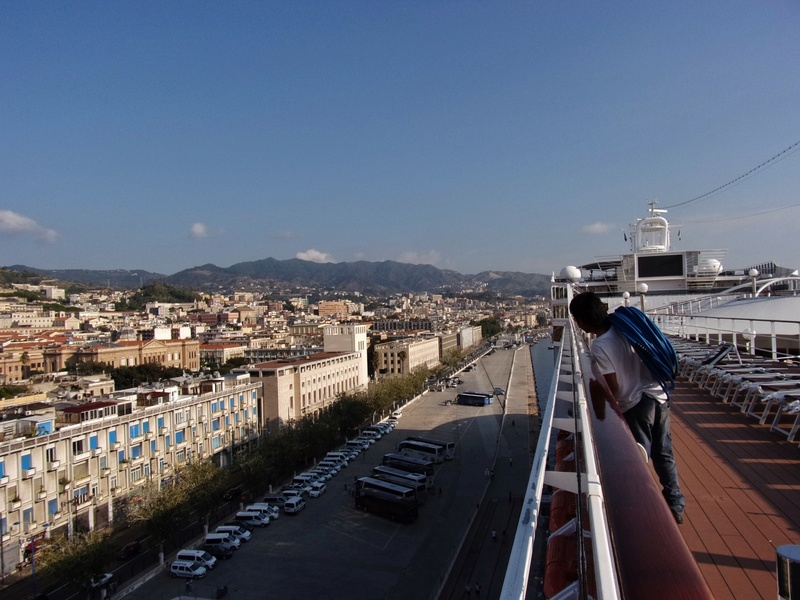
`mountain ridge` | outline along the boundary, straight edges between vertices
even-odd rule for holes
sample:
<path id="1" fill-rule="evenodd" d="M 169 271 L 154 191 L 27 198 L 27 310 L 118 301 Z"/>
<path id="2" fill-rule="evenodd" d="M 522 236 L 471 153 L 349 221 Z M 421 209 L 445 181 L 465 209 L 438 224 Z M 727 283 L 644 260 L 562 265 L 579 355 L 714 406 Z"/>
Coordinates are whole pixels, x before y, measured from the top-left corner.
<path id="1" fill-rule="evenodd" d="M 121 289 L 132 289 L 154 281 L 205 291 L 262 290 L 290 287 L 312 287 L 367 294 L 384 294 L 408 292 L 484 291 L 526 296 L 548 296 L 550 276 L 511 271 L 490 270 L 475 274 L 464 274 L 426 264 L 413 264 L 387 260 L 376 262 L 364 261 L 333 263 L 319 263 L 295 258 L 282 260 L 270 258 L 237 263 L 227 267 L 220 267 L 211 263 L 192 267 L 168 275 L 137 269 L 92 270 L 88 269 L 44 269 L 13 264 L 9 269 L 67 282 Z"/>

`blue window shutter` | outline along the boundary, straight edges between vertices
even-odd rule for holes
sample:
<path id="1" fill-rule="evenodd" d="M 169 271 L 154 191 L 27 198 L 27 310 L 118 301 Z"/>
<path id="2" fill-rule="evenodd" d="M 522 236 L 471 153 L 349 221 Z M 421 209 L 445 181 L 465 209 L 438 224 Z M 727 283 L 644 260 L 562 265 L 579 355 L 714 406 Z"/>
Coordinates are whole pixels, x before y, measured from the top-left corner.
<path id="1" fill-rule="evenodd" d="M 32 469 L 32 459 L 30 453 L 21 456 L 21 468 L 23 471 Z"/>
<path id="2" fill-rule="evenodd" d="M 89 446 L 91 450 L 97 449 L 99 447 L 98 442 L 98 435 L 94 435 L 89 437 Z"/>

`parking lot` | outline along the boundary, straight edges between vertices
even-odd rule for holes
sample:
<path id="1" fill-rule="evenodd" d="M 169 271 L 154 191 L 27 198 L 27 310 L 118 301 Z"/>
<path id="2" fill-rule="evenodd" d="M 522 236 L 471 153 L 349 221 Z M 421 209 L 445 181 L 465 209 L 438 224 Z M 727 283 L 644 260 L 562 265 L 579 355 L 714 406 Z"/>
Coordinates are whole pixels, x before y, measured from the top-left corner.
<path id="1" fill-rule="evenodd" d="M 306 509 L 296 515 L 283 514 L 266 528 L 253 530 L 253 535 L 231 559 L 222 562 L 187 591 L 185 580 L 169 578 L 166 572 L 158 573 L 135 590 L 119 593 L 130 599 L 170 599 L 182 594 L 199 598 L 216 598 L 218 589 L 227 588 L 227 597 L 245 600 L 269 597 L 296 598 L 434 598 L 456 556 L 488 484 L 487 471 L 495 466 L 504 397 L 484 407 L 448 405 L 458 391 L 507 388 L 513 352 L 500 351 L 479 361 L 476 369 L 460 375 L 464 384 L 438 392 L 429 392 L 406 406 L 395 430 L 385 435 L 327 482 L 327 491 L 318 498 L 306 498 Z M 347 490 L 356 478 L 370 474 L 385 453 L 394 451 L 398 443 L 413 434 L 426 434 L 439 439 L 456 441 L 456 458 L 437 466 L 435 489 L 419 512 L 419 518 L 412 524 L 402 524 L 354 509 L 354 499 Z"/>

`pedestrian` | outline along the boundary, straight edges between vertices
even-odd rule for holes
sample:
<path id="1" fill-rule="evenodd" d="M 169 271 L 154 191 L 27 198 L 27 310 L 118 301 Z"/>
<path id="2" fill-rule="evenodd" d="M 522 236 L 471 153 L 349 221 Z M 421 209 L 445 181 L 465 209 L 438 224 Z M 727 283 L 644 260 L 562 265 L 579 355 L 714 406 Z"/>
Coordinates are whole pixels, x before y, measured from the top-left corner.
<path id="1" fill-rule="evenodd" d="M 510 456 L 509 459 L 509 466 L 513 466 L 513 457 Z"/>
<path id="2" fill-rule="evenodd" d="M 511 424 L 513 428 L 515 425 L 515 419 L 512 419 L 512 423 Z"/>
<path id="3" fill-rule="evenodd" d="M 494 542 L 496 542 L 497 536 L 496 530 L 494 528 L 491 532 L 491 536 Z"/>
<path id="4" fill-rule="evenodd" d="M 490 474 L 490 472 L 488 466 L 485 470 L 485 476 L 488 478 Z"/>
<path id="5" fill-rule="evenodd" d="M 191 592 L 192 590 L 192 580 L 188 578 L 185 584 L 185 591 L 187 592 Z"/>
<path id="6" fill-rule="evenodd" d="M 474 585 L 475 592 L 476 598 L 479 598 L 480 596 L 481 588 L 480 584 L 476 582 Z"/>
<path id="7" fill-rule="evenodd" d="M 682 524 L 685 507 L 685 498 L 680 489 L 670 430 L 670 416 L 668 396 L 624 335 L 614 327 L 606 305 L 599 296 L 591 292 L 585 292 L 574 297 L 569 308 L 577 326 L 584 331 L 597 336 L 592 344 L 590 353 L 605 381 L 611 394 L 615 398 L 634 439 L 643 447 L 648 457 L 652 459 L 654 468 L 662 485 L 662 493 L 678 524 Z"/>
<path id="8" fill-rule="evenodd" d="M 494 472 L 492 469 L 490 472 L 490 477 L 491 481 L 494 481 Z"/>
<path id="9" fill-rule="evenodd" d="M 471 597 L 471 587 L 469 583 L 467 583 L 465 589 L 465 594 L 467 598 Z"/>

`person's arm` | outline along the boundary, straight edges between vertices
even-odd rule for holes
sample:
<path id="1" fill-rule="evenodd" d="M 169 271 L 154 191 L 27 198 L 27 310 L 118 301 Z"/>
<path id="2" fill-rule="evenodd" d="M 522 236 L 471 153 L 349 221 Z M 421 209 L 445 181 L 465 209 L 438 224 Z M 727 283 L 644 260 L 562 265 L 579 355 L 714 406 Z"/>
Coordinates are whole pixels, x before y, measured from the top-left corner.
<path id="1" fill-rule="evenodd" d="M 608 373 L 603 375 L 606 383 L 613 397 L 616 399 L 618 398 L 619 386 L 617 379 L 616 372 Z"/>

